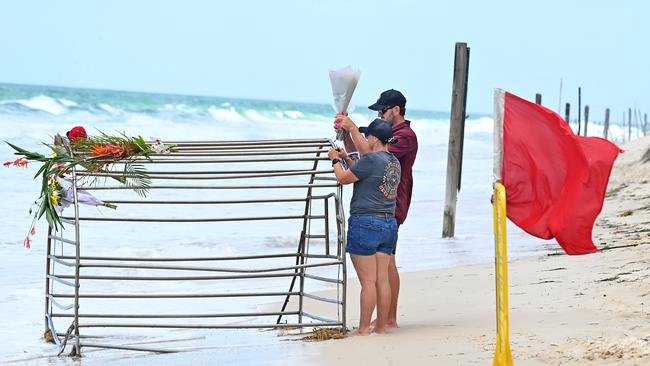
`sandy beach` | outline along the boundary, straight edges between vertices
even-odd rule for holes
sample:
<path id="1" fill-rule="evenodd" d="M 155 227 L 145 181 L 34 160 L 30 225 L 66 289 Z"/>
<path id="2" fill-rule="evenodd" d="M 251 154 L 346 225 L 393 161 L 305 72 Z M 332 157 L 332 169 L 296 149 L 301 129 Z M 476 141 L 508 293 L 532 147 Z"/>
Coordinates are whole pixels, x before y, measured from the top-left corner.
<path id="1" fill-rule="evenodd" d="M 650 365 L 650 228 L 650 163 L 649 159 L 650 137 L 646 137 L 621 146 L 626 151 L 618 159 L 612 173 L 604 206 L 594 229 L 594 241 L 602 251 L 596 254 L 577 256 L 565 256 L 559 247 L 556 255 L 526 258 L 510 262 L 509 269 L 510 293 L 510 337 L 514 363 L 521 365 Z M 399 328 L 384 336 L 357 337 L 314 343 L 307 364 L 368 365 L 485 365 L 492 362 L 495 340 L 494 264 L 482 264 L 445 269 L 403 274 L 399 313 Z M 348 292 L 348 325 L 355 326 L 358 321 L 358 282 L 350 281 Z"/>

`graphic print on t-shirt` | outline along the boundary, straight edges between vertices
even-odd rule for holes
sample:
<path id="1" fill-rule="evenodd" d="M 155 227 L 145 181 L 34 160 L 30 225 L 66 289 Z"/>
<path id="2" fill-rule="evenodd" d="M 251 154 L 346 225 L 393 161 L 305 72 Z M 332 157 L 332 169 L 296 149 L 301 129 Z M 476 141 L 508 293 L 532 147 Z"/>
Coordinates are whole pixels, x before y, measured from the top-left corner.
<path id="1" fill-rule="evenodd" d="M 401 175 L 400 164 L 396 162 L 390 162 L 386 165 L 384 173 L 382 183 L 378 189 L 383 193 L 386 198 L 392 199 L 396 198 L 397 194 L 397 190 L 399 183 Z"/>

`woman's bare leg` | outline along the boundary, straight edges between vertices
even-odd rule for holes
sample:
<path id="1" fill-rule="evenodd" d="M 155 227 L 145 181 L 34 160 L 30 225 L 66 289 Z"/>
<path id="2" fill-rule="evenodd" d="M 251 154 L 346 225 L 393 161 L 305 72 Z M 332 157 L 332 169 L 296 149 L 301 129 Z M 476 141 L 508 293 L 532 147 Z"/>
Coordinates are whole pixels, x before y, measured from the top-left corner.
<path id="1" fill-rule="evenodd" d="M 375 332 L 381 334 L 386 333 L 387 325 L 391 303 L 391 288 L 389 278 L 389 264 L 391 260 L 391 256 L 381 252 L 379 252 L 375 255 L 376 259 L 376 278 L 377 310 L 377 320 L 375 326 Z"/>
<path id="2" fill-rule="evenodd" d="M 392 255 L 390 259 L 390 263 L 388 268 L 388 272 L 391 292 L 391 300 L 390 309 L 388 314 L 387 327 L 390 328 L 397 328 L 398 326 L 396 318 L 397 318 L 397 306 L 400 288 L 400 279 L 398 271 L 396 265 L 395 255 Z"/>
<path id="3" fill-rule="evenodd" d="M 354 334 L 365 336 L 371 334 L 371 319 L 377 301 L 376 282 L 376 275 L 377 271 L 376 267 L 376 255 L 369 256 L 355 255 L 350 255 L 353 264 L 357 274 L 361 285 L 360 306 L 360 317 L 358 331 Z"/>
<path id="4" fill-rule="evenodd" d="M 396 319 L 397 309 L 397 303 L 399 294 L 400 286 L 400 279 L 398 271 L 396 267 L 395 255 L 390 256 L 390 262 L 388 268 L 388 276 L 390 287 L 391 295 L 390 308 L 388 312 L 388 316 L 386 324 L 386 328 L 397 328 L 398 326 Z M 376 319 L 372 321 L 371 325 L 375 326 L 378 320 Z"/>

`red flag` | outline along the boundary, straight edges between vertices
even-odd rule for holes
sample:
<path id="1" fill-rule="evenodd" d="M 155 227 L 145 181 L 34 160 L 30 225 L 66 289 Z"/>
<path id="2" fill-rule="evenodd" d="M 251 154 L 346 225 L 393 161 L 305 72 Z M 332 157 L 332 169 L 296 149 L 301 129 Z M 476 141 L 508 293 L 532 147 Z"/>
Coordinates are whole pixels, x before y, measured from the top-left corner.
<path id="1" fill-rule="evenodd" d="M 501 180 L 506 189 L 507 215 L 512 222 L 530 234 L 545 239 L 555 238 L 568 255 L 598 252 L 592 241 L 593 225 L 602 207 L 610 173 L 615 159 L 622 150 L 608 140 L 600 138 L 576 136 L 566 122 L 556 113 L 542 106 L 534 104 L 502 90 L 496 90 L 495 95 L 495 179 Z"/>

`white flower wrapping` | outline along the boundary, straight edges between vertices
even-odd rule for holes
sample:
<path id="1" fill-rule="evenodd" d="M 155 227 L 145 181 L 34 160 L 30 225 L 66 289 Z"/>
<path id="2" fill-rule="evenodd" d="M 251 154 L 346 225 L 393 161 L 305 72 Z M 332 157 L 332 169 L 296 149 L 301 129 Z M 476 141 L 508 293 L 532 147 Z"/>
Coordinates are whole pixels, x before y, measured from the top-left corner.
<path id="1" fill-rule="evenodd" d="M 64 209 L 74 203 L 74 198 L 72 186 L 72 182 L 66 178 L 56 177 L 56 179 L 63 190 L 65 196 L 60 198 L 60 205 L 56 206 L 55 209 L 60 215 Z M 88 205 L 97 206 L 103 206 L 106 204 L 104 202 L 98 199 L 88 192 L 82 189 L 77 189 L 77 196 L 79 203 Z"/>
<path id="2" fill-rule="evenodd" d="M 353 69 L 350 65 L 337 70 L 330 70 L 329 73 L 334 100 L 334 107 L 337 114 L 347 114 L 351 99 L 360 77 L 361 71 L 357 69 Z M 336 138 L 339 142 L 343 140 L 343 129 L 338 129 Z"/>

